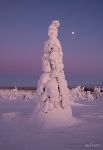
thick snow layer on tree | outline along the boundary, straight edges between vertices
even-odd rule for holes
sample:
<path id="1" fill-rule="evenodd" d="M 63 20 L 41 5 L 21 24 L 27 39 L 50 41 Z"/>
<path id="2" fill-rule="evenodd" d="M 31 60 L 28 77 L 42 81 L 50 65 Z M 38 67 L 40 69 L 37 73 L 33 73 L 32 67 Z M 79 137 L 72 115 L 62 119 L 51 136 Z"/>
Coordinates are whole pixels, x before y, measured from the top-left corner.
<path id="1" fill-rule="evenodd" d="M 38 113 L 39 121 L 41 121 L 42 125 L 43 123 L 42 129 L 58 128 L 61 128 L 68 127 L 78 122 L 79 122 L 79 120 L 72 116 L 71 109 L 71 107 L 69 107 L 63 110 L 62 108 L 58 107 L 52 111 L 49 111 L 45 116 L 45 113 L 41 112 Z M 48 107 L 47 110 L 50 110 Z"/>
<path id="2" fill-rule="evenodd" d="M 79 100 L 84 101 L 94 101 L 99 98 L 100 99 L 102 97 L 103 93 L 101 88 L 100 87 L 96 87 L 95 86 L 94 91 L 90 92 L 92 91 L 84 91 L 84 87 L 78 86 L 75 88 L 71 89 L 69 96 L 72 102 L 73 101 L 81 101 Z"/>
<path id="3" fill-rule="evenodd" d="M 26 100 L 30 100 L 34 99 L 35 95 L 35 91 L 28 90 L 24 91 L 26 90 L 17 90 L 17 88 L 13 88 L 15 89 L 1 89 L 0 92 L 0 98 L 6 100 L 7 99 L 12 101 L 13 99 L 13 101 L 19 99 Z"/>
<path id="4" fill-rule="evenodd" d="M 54 127 L 58 127 L 63 125 L 67 126 L 69 121 L 68 117 L 66 113 L 67 107 L 68 109 L 68 115 L 72 116 L 72 112 L 70 104 L 69 93 L 67 82 L 65 79 L 63 59 L 63 56 L 62 47 L 58 38 L 58 28 L 60 25 L 59 21 L 57 20 L 53 20 L 48 29 L 48 33 L 49 39 L 45 42 L 44 47 L 42 59 L 42 74 L 39 79 L 36 94 L 35 99 L 37 102 L 37 110 L 39 114 L 43 114 L 43 116 L 41 116 L 45 118 L 45 124 L 46 122 L 48 127 L 51 123 L 53 126 L 54 123 Z M 60 118 L 55 116 L 59 116 L 57 115 L 62 116 Z M 61 120 L 61 124 L 59 123 Z M 54 122 L 53 120 L 54 117 Z M 50 124 L 49 122 L 50 120 Z"/>
<path id="5" fill-rule="evenodd" d="M 47 84 L 45 88 L 45 92 L 47 96 L 47 97 L 54 98 L 59 97 L 58 84 L 56 80 L 54 78 L 53 80 L 49 80 L 47 83 Z M 54 90 L 53 91 L 53 89 L 54 89 Z"/>

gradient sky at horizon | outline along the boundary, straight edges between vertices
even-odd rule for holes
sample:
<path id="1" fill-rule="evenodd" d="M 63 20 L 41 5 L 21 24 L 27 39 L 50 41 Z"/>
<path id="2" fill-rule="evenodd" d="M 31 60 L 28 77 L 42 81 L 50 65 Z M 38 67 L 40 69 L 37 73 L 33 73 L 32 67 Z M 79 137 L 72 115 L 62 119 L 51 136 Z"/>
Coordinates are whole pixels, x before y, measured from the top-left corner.
<path id="1" fill-rule="evenodd" d="M 0 0 L 0 86 L 11 86 L 15 85 L 20 86 L 31 86 L 36 85 L 38 80 L 41 73 L 41 59 L 44 41 L 48 39 L 47 34 L 48 27 L 52 20 L 56 19 L 60 20 L 61 25 L 59 29 L 59 38 L 63 47 L 64 56 L 64 60 L 66 78 L 70 85 L 75 85 L 79 84 L 84 85 L 99 84 L 103 85 L 103 0 L 42 0 L 44 1 L 38 0 Z M 72 36 L 72 31 L 74 31 L 76 35 Z"/>

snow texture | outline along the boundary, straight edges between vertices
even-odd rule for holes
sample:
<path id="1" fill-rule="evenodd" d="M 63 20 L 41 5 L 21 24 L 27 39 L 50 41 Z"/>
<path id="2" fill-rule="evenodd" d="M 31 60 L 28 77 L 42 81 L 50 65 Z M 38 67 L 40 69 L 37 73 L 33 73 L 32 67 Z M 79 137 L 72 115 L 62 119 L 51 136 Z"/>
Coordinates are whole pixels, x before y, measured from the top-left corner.
<path id="1" fill-rule="evenodd" d="M 69 96 L 71 101 L 81 101 L 79 100 L 84 101 L 93 101 L 101 97 L 102 97 L 103 93 L 102 92 L 102 88 L 98 87 L 95 87 L 93 91 L 92 92 L 90 91 L 84 91 L 84 87 L 78 86 L 75 88 L 71 89 Z"/>
<path id="2" fill-rule="evenodd" d="M 64 125 L 62 122 L 63 127 L 65 124 L 67 124 L 68 117 L 72 115 L 72 112 L 70 104 L 69 95 L 69 90 L 67 85 L 67 81 L 65 79 L 63 59 L 63 56 L 62 47 L 58 38 L 58 29 L 60 25 L 59 21 L 57 20 L 53 20 L 48 29 L 48 33 L 49 39 L 45 42 L 44 47 L 42 59 L 42 74 L 38 82 L 38 84 L 36 93 L 37 109 L 38 112 L 43 113 L 44 117 L 45 119 L 46 117 L 45 123 L 48 122 L 48 118 L 50 120 L 51 117 L 52 123 L 50 124 L 56 124 L 52 126 L 54 126 L 58 124 L 58 126 L 62 125 L 58 122 L 62 121 L 60 120 L 64 121 Z M 68 107 L 68 116 L 67 115 L 65 112 L 65 108 L 66 110 Z M 59 116 L 59 111 L 61 116 L 60 118 Z M 57 115 L 58 113 L 58 117 L 56 117 Z M 57 123 L 55 123 L 55 119 Z M 53 120 L 54 117 L 54 122 Z M 53 114 L 53 118 L 52 116 Z M 65 118 L 67 119 L 64 119 Z"/>
<path id="3" fill-rule="evenodd" d="M 72 122 L 70 126 L 66 128 L 54 129 L 42 130 L 39 126 L 36 121 L 36 117 L 32 116 L 33 111 L 36 109 L 36 106 L 33 98 L 32 100 L 20 99 L 18 98 L 19 92 L 22 95 L 29 93 L 29 95 L 32 95 L 32 91 L 21 91 L 17 90 L 17 95 L 15 100 L 12 100 L 8 99 L 6 94 L 6 96 L 5 100 L 4 98 L 0 98 L 0 150 L 54 150 L 103 150 L 103 131 L 102 133 L 103 127 L 103 93 L 100 94 L 102 95 L 93 101 L 89 101 L 87 98 L 86 101 L 81 101 L 81 99 L 78 99 L 78 102 L 74 102 L 72 106 L 72 112 L 74 117 L 79 118 L 73 122 L 72 121 L 69 116 L 70 123 Z M 4 97 L 6 93 L 6 90 L 0 90 L 0 94 L 1 92 Z M 54 115 L 56 114 L 57 119 L 58 119 L 58 115 L 62 115 L 59 113 L 57 111 Z M 8 94 L 11 91 L 9 90 L 8 89 L 7 93 Z M 50 122 L 48 119 L 49 123 L 50 123 L 51 119 Z M 35 93 L 34 90 L 33 93 Z M 95 93 L 92 94 L 95 95 Z"/>
<path id="4" fill-rule="evenodd" d="M 35 98 L 35 92 L 30 90 L 25 90 L 27 91 L 23 90 L 18 90 L 16 86 L 15 87 L 14 89 L 0 89 L 0 98 L 6 100 L 7 99 L 11 101 L 15 101 L 15 100 L 19 99 L 22 100 L 20 99 L 25 100 L 31 100 Z"/>

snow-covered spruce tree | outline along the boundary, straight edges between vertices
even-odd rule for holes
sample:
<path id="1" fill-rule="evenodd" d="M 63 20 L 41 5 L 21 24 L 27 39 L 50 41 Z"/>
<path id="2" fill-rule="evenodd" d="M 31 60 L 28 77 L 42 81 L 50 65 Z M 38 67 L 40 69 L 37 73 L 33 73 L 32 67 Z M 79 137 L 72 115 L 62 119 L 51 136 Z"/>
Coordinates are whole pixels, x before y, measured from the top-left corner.
<path id="1" fill-rule="evenodd" d="M 69 91 L 68 87 L 67 82 L 65 79 L 64 68 L 63 59 L 63 55 L 62 48 L 60 42 L 58 38 L 58 28 L 60 24 L 58 20 L 54 20 L 51 24 L 48 29 L 48 33 L 49 39 L 45 42 L 44 47 L 42 59 L 42 74 L 38 82 L 36 94 L 35 98 L 37 103 L 37 111 L 45 116 L 46 121 L 51 124 L 54 124 L 54 128 L 55 126 L 54 122 L 56 121 L 58 125 L 57 126 L 59 125 L 58 122 L 60 123 L 60 126 L 66 125 L 64 124 L 68 122 L 68 117 L 72 115 L 72 113 L 69 98 Z"/>

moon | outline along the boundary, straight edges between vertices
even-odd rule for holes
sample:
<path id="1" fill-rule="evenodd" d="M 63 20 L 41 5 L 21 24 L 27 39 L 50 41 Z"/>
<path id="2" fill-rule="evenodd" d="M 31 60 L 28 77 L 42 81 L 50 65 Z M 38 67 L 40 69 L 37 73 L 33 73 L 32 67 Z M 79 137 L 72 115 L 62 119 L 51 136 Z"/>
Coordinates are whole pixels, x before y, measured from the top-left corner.
<path id="1" fill-rule="evenodd" d="M 74 33 L 76 32 L 72 31 L 72 35 L 76 34 Z"/>

